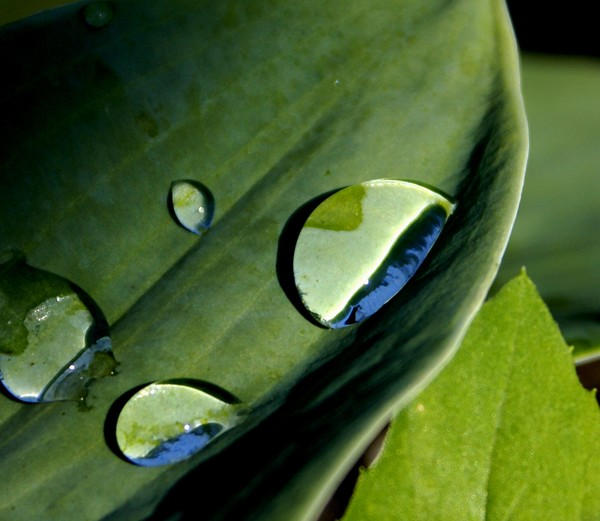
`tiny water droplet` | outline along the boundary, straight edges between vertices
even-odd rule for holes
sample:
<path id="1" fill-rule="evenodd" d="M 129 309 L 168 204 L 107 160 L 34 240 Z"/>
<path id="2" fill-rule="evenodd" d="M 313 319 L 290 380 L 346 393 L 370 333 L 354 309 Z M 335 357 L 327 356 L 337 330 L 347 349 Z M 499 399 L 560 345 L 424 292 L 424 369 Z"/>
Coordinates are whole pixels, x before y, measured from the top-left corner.
<path id="1" fill-rule="evenodd" d="M 190 180 L 179 180 L 171 183 L 169 202 L 169 208 L 172 212 L 174 217 L 179 224 L 188 230 L 196 234 L 200 235 L 210 228 L 213 219 L 215 208 L 215 203 L 213 195 L 207 187 L 198 182 Z"/>
<path id="2" fill-rule="evenodd" d="M 22 254 L 3 255 L 0 267 L 0 380 L 5 388 L 16 398 L 25 402 L 44 402 L 68 400 L 79 400 L 85 397 L 92 380 L 109 375 L 117 365 L 112 353 L 107 322 L 99 308 L 84 291 L 60 276 L 28 266 Z"/>
<path id="3" fill-rule="evenodd" d="M 83 8 L 83 15 L 87 24 L 95 28 L 102 28 L 107 26 L 112 20 L 114 13 L 114 7 L 111 2 L 100 1 L 92 2 Z"/>
<path id="4" fill-rule="evenodd" d="M 455 207 L 448 198 L 419 184 L 398 180 L 380 179 L 351 186 L 338 191 L 320 203 L 307 219 L 298 237 L 294 253 L 293 268 L 296 287 L 304 305 L 317 321 L 330 328 L 339 328 L 359 322 L 372 315 L 396 295 L 414 274 L 429 252 Z"/>
<path id="5" fill-rule="evenodd" d="M 120 412 L 116 425 L 116 439 L 120 450 L 127 459 L 140 466 L 152 467 L 175 463 L 191 457 L 214 439 L 239 423 L 245 412 L 245 408 L 232 396 L 222 390 L 204 383 L 190 380 L 169 380 L 150 384 L 137 391 L 127 402 Z"/>

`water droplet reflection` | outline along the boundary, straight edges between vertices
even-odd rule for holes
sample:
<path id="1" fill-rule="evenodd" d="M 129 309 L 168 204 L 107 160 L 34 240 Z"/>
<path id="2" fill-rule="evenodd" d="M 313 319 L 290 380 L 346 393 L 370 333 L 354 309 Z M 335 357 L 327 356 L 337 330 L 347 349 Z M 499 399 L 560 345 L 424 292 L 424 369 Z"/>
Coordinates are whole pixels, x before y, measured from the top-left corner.
<path id="1" fill-rule="evenodd" d="M 331 195 L 315 208 L 306 221 L 298 237 L 294 253 L 293 268 L 296 287 L 304 305 L 317 321 L 330 328 L 339 328 L 360 322 L 376 312 L 400 291 L 417 270 L 436 241 L 455 206 L 448 198 L 419 184 L 405 181 L 380 179 L 347 187 Z"/>
<path id="2" fill-rule="evenodd" d="M 114 13 L 114 7 L 111 2 L 100 1 L 92 2 L 83 8 L 83 17 L 87 24 L 95 28 L 102 28 L 107 26 L 112 20 Z"/>
<path id="3" fill-rule="evenodd" d="M 151 467 L 175 463 L 188 458 L 199 451 L 215 438 L 239 423 L 244 414 L 245 408 L 226 392 L 199 382 L 187 380 L 171 380 L 149 384 L 135 393 L 127 402 L 120 413 L 116 425 L 116 439 L 119 449 L 126 458 L 137 465 Z"/>
<path id="4" fill-rule="evenodd" d="M 214 217 L 215 205 L 214 197 L 207 187 L 195 181 L 187 180 L 180 180 L 172 183 L 171 185 L 169 201 L 169 207 L 178 223 L 188 230 L 199 235 L 205 232 L 210 226 Z"/>
<path id="5" fill-rule="evenodd" d="M 27 402 L 40 402 L 83 399 L 87 394 L 89 386 L 93 380 L 111 374 L 117 365 L 112 353 L 107 323 L 98 306 L 79 288 L 62 277 L 27 265 L 23 256 L 17 253 L 3 254 L 3 262 L 0 266 L 0 379 L 4 387 L 17 399 Z"/>

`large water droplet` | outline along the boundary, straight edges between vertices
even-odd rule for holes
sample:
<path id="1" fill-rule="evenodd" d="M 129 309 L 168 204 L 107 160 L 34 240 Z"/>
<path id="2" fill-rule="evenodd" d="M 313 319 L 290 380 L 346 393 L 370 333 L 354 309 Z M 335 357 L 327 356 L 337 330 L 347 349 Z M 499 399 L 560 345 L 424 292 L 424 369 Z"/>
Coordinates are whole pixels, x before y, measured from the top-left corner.
<path id="1" fill-rule="evenodd" d="M 110 2 L 102 1 L 95 1 L 97 2 L 92 2 L 83 8 L 83 16 L 87 24 L 95 28 L 102 28 L 108 25 L 112 20 L 114 13 L 114 7 Z"/>
<path id="2" fill-rule="evenodd" d="M 455 206 L 448 198 L 419 184 L 405 181 L 380 179 L 344 188 L 327 198 L 311 213 L 300 232 L 294 253 L 293 267 L 296 286 L 303 303 L 317 321 L 330 328 L 339 328 L 359 322 L 372 315 L 401 290 L 421 264 L 441 232 Z"/>
<path id="3" fill-rule="evenodd" d="M 27 265 L 22 255 L 13 252 L 3 254 L 0 260 L 0 380 L 6 389 L 17 399 L 27 402 L 43 402 L 67 400 L 82 400 L 87 395 L 88 387 L 93 380 L 113 373 L 116 363 L 112 354 L 107 322 L 97 305 L 79 288 L 62 277 Z"/>
<path id="4" fill-rule="evenodd" d="M 151 467 L 169 464 L 184 460 L 196 453 L 215 438 L 239 423 L 244 414 L 245 408 L 233 397 L 224 391 L 201 382 L 186 380 L 170 380 L 150 384 L 142 388 L 131 397 L 120 412 L 116 425 L 116 440 L 120 450 L 126 458 L 138 465 Z"/>
<path id="5" fill-rule="evenodd" d="M 188 230 L 199 235 L 205 232 L 210 226 L 213 219 L 215 208 L 215 204 L 213 196 L 207 187 L 195 181 L 187 180 L 180 180 L 172 183 L 170 190 L 169 207 L 178 223 Z"/>

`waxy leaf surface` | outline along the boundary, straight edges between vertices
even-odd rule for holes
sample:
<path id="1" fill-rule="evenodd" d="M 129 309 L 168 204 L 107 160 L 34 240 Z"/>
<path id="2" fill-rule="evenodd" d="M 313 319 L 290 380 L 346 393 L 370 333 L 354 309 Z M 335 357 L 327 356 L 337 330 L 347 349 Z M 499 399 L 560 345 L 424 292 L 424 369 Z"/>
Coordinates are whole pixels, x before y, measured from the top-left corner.
<path id="1" fill-rule="evenodd" d="M 433 377 L 452 354 L 492 282 L 512 226 L 522 187 L 527 140 L 514 39 L 502 1 L 362 1 L 343 5 L 311 1 L 197 1 L 135 0 L 114 2 L 113 20 L 102 29 L 85 24 L 80 3 L 5 26 L 0 33 L 1 62 L 0 219 L 0 248 L 22 249 L 31 265 L 59 274 L 84 288 L 102 308 L 109 322 L 119 375 L 96 382 L 89 395 L 87 412 L 67 403 L 33 408 L 2 398 L 0 409 L 0 465 L 5 469 L 0 497 L 0 519 L 162 519 L 177 515 L 210 519 L 312 519 L 375 431 Z M 310 322 L 296 303 L 290 277 L 295 217 L 305 204 L 335 189 L 377 178 L 404 178 L 433 186 L 456 199 L 457 208 L 418 273 L 392 301 L 361 325 L 331 332 Z M 111 420 L 116 402 L 133 389 L 152 381 L 189 378 L 214 384 L 238 397 L 251 410 L 246 421 L 224 434 L 191 459 L 171 467 L 139 468 L 115 456 Z M 198 238 L 175 224 L 167 209 L 169 186 L 180 178 L 204 184 L 214 196 L 216 212 L 210 231 Z"/>

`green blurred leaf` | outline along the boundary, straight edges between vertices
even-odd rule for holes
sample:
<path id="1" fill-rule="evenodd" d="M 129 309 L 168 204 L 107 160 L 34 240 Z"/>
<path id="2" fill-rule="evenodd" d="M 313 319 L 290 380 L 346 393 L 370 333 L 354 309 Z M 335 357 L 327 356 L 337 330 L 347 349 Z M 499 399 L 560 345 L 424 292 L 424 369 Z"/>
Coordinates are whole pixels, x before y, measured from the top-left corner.
<path id="1" fill-rule="evenodd" d="M 157 520 L 179 514 L 212 519 L 309 519 L 316 514 L 375 431 L 433 377 L 452 354 L 490 286 L 506 244 L 520 195 L 527 145 L 514 41 L 502 1 L 406 2 L 400 7 L 384 0 L 338 5 L 309 1 L 130 1 L 117 2 L 112 23 L 101 30 L 84 25 L 78 4 L 5 27 L 0 36 L 2 67 L 9 79 L 0 86 L 2 121 L 0 197 L 0 246 L 21 249 L 33 265 L 69 278 L 95 297 L 111 324 L 115 356 L 121 361 L 118 376 L 97 382 L 90 392 L 91 411 L 82 412 L 70 403 L 30 408 L 3 398 L 0 410 L 0 464 L 7 469 L 0 494 L 0 519 L 139 519 L 153 512 Z M 287 232 L 291 217 L 308 201 L 336 188 L 379 177 L 407 178 L 432 185 L 455 197 L 458 207 L 419 273 L 391 303 L 359 327 L 329 332 L 310 323 L 293 304 L 285 268 L 293 245 Z M 114 405 L 126 392 L 149 381 L 175 378 L 202 379 L 229 391 L 253 409 L 247 420 L 190 460 L 169 468 L 137 468 L 118 458 L 111 449 Z M 215 195 L 216 211 L 213 229 L 200 239 L 173 224 L 165 203 L 172 180 L 198 179 Z"/>
<path id="2" fill-rule="evenodd" d="M 406 409 L 394 420 L 381 459 L 362 475 L 344 521 L 393 520 L 453 520 L 512 519 L 537 521 L 542 517 L 558 521 L 575 520 L 596 520 L 600 514 L 600 469 L 596 463 L 600 454 L 600 414 L 593 394 L 584 390 L 579 383 L 572 364 L 569 350 L 551 316 L 530 280 L 523 273 L 504 287 L 496 297 L 486 303 L 472 324 L 459 352 L 438 378 Z"/>
<path id="3" fill-rule="evenodd" d="M 509 279 L 521 265 L 525 265 L 558 322 L 568 342 L 576 346 L 576 355 L 600 344 L 600 271 L 597 266 L 600 256 L 600 242 L 596 239 L 600 225 L 600 100 L 600 68 L 597 61 L 580 58 L 525 56 L 523 63 L 523 88 L 531 134 L 531 150 L 522 202 L 516 224 L 499 276 L 499 285 Z"/>

